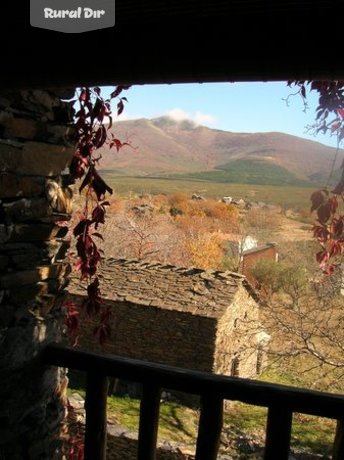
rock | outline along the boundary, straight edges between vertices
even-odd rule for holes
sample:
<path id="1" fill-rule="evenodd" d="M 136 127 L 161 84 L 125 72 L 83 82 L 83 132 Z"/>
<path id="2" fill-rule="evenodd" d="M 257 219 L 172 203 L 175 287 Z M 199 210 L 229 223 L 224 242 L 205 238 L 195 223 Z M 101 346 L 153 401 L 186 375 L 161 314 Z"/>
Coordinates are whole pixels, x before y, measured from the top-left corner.
<path id="1" fill-rule="evenodd" d="M 13 230 L 13 226 L 9 226 L 2 224 L 0 224 L 0 244 L 9 241 L 12 235 Z"/>
<path id="2" fill-rule="evenodd" d="M 28 142 L 24 144 L 22 163 L 21 167 L 22 171 L 18 169 L 18 173 L 23 172 L 27 174 L 32 174 L 48 176 L 56 176 L 60 174 L 62 170 L 63 170 L 69 166 L 73 153 L 73 149 L 64 146 L 33 142 Z"/>
<path id="3" fill-rule="evenodd" d="M 20 176 L 12 173 L 8 173 L 0 173 L 0 196 L 3 198 L 28 197 L 26 198 L 37 196 L 44 193 L 45 187 L 45 178 L 38 176 Z"/>
<path id="4" fill-rule="evenodd" d="M 37 220 L 43 217 L 48 216 L 52 214 L 52 209 L 49 205 L 49 202 L 44 198 L 31 199 L 23 198 L 23 199 L 10 203 L 3 205 L 5 221 L 8 225 L 12 222 L 24 222 L 28 220 Z"/>
<path id="5" fill-rule="evenodd" d="M 69 230 L 65 227 L 59 227 L 55 225 L 51 224 L 40 224 L 37 223 L 33 224 L 11 225 L 9 226 L 0 224 L 0 244 L 4 243 L 25 242 L 35 242 L 42 241 L 51 240 L 55 238 L 63 238 Z"/>
<path id="6" fill-rule="evenodd" d="M 35 120 L 22 118 L 14 118 L 13 116 L 1 120 L 0 124 L 5 129 L 3 134 L 4 138 L 10 138 L 8 139 L 17 138 L 22 139 L 31 140 L 35 139 L 39 130 L 39 124 Z"/>
<path id="7" fill-rule="evenodd" d="M 50 205 L 53 210 L 60 213 L 68 213 L 72 212 L 72 201 L 73 193 L 71 187 L 66 187 L 62 188 L 56 181 L 51 180 L 47 180 L 46 185 L 46 195 Z"/>
<path id="8" fill-rule="evenodd" d="M 147 215 L 152 213 L 154 211 L 154 207 L 148 204 L 140 204 L 142 205 L 138 205 L 131 208 L 135 213 L 141 216 Z"/>
<path id="9" fill-rule="evenodd" d="M 21 148 L 10 145 L 0 144 L 0 171 L 39 176 L 57 176 L 69 165 L 73 154 L 73 149 L 63 146 L 56 145 L 37 142 L 26 142 Z"/>
<path id="10" fill-rule="evenodd" d="M 206 201 L 206 198 L 202 196 L 197 194 L 193 194 L 192 196 L 192 200 L 195 200 Z"/>
<path id="11" fill-rule="evenodd" d="M 8 112 L 0 112 L 0 124 L 3 128 L 3 137 L 6 139 L 35 140 L 55 144 L 69 145 L 69 140 L 74 132 L 74 128 L 62 125 L 44 122 L 27 118 L 13 117 L 13 115 Z"/>
<path id="12" fill-rule="evenodd" d="M 0 270 L 5 270 L 8 266 L 9 262 L 9 258 L 5 255 L 4 254 L 0 254 Z"/>

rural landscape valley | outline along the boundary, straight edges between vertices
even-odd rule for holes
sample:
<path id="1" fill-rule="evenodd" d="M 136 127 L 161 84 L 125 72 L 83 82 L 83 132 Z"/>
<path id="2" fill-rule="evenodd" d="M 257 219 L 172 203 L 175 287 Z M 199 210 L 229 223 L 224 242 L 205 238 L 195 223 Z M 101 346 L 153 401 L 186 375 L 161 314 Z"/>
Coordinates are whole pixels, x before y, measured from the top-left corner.
<path id="1" fill-rule="evenodd" d="M 143 262 L 216 271 L 241 272 L 244 254 L 273 244 L 277 256 L 257 258 L 250 268 L 249 278 L 261 299 L 261 320 L 269 341 L 264 362 L 258 378 L 267 381 L 332 392 L 344 392 L 344 359 L 341 346 L 344 340 L 343 297 L 341 293 L 342 274 L 338 272 L 331 278 L 323 276 L 315 259 L 317 245 L 312 234 L 314 219 L 310 212 L 310 194 L 326 185 L 331 171 L 333 183 L 340 172 L 340 164 L 335 164 L 335 149 L 313 142 L 280 133 L 232 133 L 205 128 L 186 121 L 178 123 L 166 117 L 151 120 L 141 119 L 115 123 L 113 130 L 116 135 L 130 144 L 119 151 L 102 149 L 102 177 L 114 191 L 107 209 L 107 219 L 102 231 L 104 242 L 102 246 L 106 258 L 138 260 Z M 261 459 L 267 411 L 235 403 L 227 410 L 221 450 L 226 459 Z M 330 458 L 330 447 L 333 441 L 334 422 L 295 414 L 292 437 L 293 459 L 309 459 Z M 193 451 L 189 444 L 196 431 L 198 413 L 196 409 L 184 407 L 172 399 L 164 401 L 159 439 L 186 444 L 185 451 Z M 118 395 L 110 397 L 109 408 L 110 419 L 129 430 L 138 428 L 138 399 Z M 70 393 L 83 396 L 82 384 L 75 375 Z M 82 200 L 77 197 L 76 204 L 81 210 Z"/>

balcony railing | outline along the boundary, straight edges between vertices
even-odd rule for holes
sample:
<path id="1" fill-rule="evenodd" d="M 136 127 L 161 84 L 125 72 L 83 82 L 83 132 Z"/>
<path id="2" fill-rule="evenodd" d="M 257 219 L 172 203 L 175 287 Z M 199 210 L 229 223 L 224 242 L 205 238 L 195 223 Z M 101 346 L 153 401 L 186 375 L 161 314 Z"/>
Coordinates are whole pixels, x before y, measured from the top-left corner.
<path id="1" fill-rule="evenodd" d="M 87 373 L 85 407 L 86 413 L 85 460 L 104 460 L 106 456 L 106 405 L 109 376 L 142 383 L 143 391 L 140 408 L 140 415 L 138 449 L 138 460 L 155 460 L 159 416 L 160 394 L 162 388 L 180 391 L 200 396 L 201 406 L 196 449 L 196 460 L 215 460 L 217 456 L 223 420 L 223 400 L 234 400 L 253 405 L 267 407 L 268 411 L 264 460 L 287 460 L 289 454 L 293 412 L 295 412 L 334 419 L 338 420 L 333 452 L 333 459 L 344 459 L 344 396 L 245 379 L 229 377 L 115 356 L 82 351 L 58 345 L 50 345 L 43 351 L 42 358 L 45 364 L 76 369 Z"/>

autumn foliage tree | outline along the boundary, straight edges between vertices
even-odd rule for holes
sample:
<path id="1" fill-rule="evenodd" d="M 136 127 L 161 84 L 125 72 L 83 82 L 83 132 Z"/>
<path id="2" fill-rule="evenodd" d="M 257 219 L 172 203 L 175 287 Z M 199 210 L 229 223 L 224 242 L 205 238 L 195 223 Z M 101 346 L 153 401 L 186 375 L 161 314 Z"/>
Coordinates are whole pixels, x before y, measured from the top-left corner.
<path id="1" fill-rule="evenodd" d="M 312 205 L 311 210 L 315 212 L 316 216 L 316 222 L 313 228 L 314 236 L 319 243 L 320 249 L 316 255 L 317 260 L 324 273 L 328 274 L 332 274 L 341 263 L 344 251 L 344 159 L 341 167 L 341 171 L 339 179 L 335 185 L 330 187 L 331 182 L 333 182 L 335 158 L 331 173 L 330 173 L 327 186 L 314 192 L 311 197 Z M 310 90 L 318 93 L 319 100 L 316 112 L 316 119 L 314 123 L 310 128 L 316 133 L 330 133 L 337 137 L 337 155 L 340 146 L 344 138 L 344 81 L 298 81 L 288 82 L 291 87 L 297 88 L 297 92 L 303 99 L 305 106 L 307 105 L 307 97 Z"/>

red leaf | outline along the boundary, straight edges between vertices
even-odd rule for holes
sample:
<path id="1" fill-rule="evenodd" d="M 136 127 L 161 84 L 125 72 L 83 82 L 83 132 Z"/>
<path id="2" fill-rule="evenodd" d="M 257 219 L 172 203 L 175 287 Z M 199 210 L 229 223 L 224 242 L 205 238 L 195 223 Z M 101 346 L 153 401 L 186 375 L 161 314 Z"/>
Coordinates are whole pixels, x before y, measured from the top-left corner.
<path id="1" fill-rule="evenodd" d="M 131 86 L 119 85 L 110 95 L 111 100 L 112 99 L 115 98 L 124 90 L 130 89 L 128 88 Z"/>
<path id="2" fill-rule="evenodd" d="M 344 216 L 342 216 L 342 217 L 338 219 L 334 219 L 333 223 L 332 224 L 332 232 L 336 238 L 341 237 L 344 233 Z"/>
<path id="3" fill-rule="evenodd" d="M 320 266 L 324 265 L 328 260 L 329 258 L 329 253 L 325 250 L 321 250 L 323 251 L 319 251 L 316 255 L 316 259 Z"/>
<path id="4" fill-rule="evenodd" d="M 76 225 L 73 231 L 74 236 L 78 236 L 84 233 L 86 228 L 91 224 L 91 221 L 88 219 L 83 218 L 85 219 L 81 219 L 79 223 Z"/>
<path id="5" fill-rule="evenodd" d="M 98 200 L 104 199 L 103 198 L 106 192 L 112 194 L 113 192 L 112 188 L 107 185 L 104 180 L 100 177 L 96 171 L 93 172 L 92 186 L 97 196 Z"/>
<path id="6" fill-rule="evenodd" d="M 91 183 L 93 174 L 93 169 L 91 166 L 88 171 L 79 188 L 79 192 L 81 193 L 84 188 Z"/>
<path id="7" fill-rule="evenodd" d="M 86 310 L 89 315 L 93 315 L 98 313 L 100 309 L 101 305 L 101 302 L 99 286 L 99 282 L 98 278 L 96 278 L 88 285 L 87 290 L 88 297 L 84 300 L 82 306 L 87 309 Z"/>
<path id="8" fill-rule="evenodd" d="M 317 226 L 313 227 L 313 233 L 314 237 L 318 239 L 319 242 L 323 243 L 327 241 L 329 237 L 329 232 L 326 227 L 320 226 Z"/>
<path id="9" fill-rule="evenodd" d="M 85 89 L 83 90 L 82 91 L 79 98 L 81 101 L 85 101 L 87 98 L 87 93 Z"/>
<path id="10" fill-rule="evenodd" d="M 122 99 L 117 103 L 117 114 L 118 116 L 122 113 L 124 109 L 124 105 Z"/>
<path id="11" fill-rule="evenodd" d="M 317 214 L 319 222 L 324 223 L 325 223 L 330 219 L 331 215 L 331 204 L 328 200 L 328 202 L 320 206 L 317 211 Z"/>
<path id="12" fill-rule="evenodd" d="M 109 339 L 111 331 L 109 324 L 107 324 L 103 323 L 96 327 L 93 332 L 96 337 L 97 337 L 100 344 L 101 345 L 103 346 L 108 339 Z"/>
<path id="13" fill-rule="evenodd" d="M 97 237 L 102 240 L 104 239 L 102 235 L 98 232 L 93 232 L 92 235 L 93 236 Z"/>
<path id="14" fill-rule="evenodd" d="M 119 139 L 115 139 L 115 137 L 110 144 L 110 148 L 112 148 L 114 145 L 116 148 L 117 152 L 124 146 L 130 146 L 130 144 L 126 142 L 122 143 Z"/>
<path id="15" fill-rule="evenodd" d="M 311 212 L 315 210 L 325 201 L 325 197 L 324 192 L 323 190 L 320 190 L 313 192 L 310 199 L 312 203 Z"/>
<path id="16" fill-rule="evenodd" d="M 332 133 L 336 131 L 341 125 L 341 124 L 338 120 L 337 122 L 333 122 L 331 125 L 331 131 Z"/>
<path id="17" fill-rule="evenodd" d="M 333 194 L 340 195 L 343 193 L 344 193 L 344 180 L 343 180 L 339 182 L 336 186 L 332 192 Z"/>
<path id="18" fill-rule="evenodd" d="M 105 210 L 103 206 L 99 205 L 98 205 L 93 209 L 92 214 L 92 219 L 95 224 L 95 228 L 97 229 L 99 224 L 101 223 L 104 224 L 105 222 Z"/>
<path id="19" fill-rule="evenodd" d="M 101 128 L 102 127 L 98 128 L 93 139 L 93 143 L 98 149 L 100 141 L 102 136 L 102 132 Z"/>
<path id="20" fill-rule="evenodd" d="M 330 253 L 329 257 L 331 258 L 336 256 L 337 255 L 341 254 L 343 252 L 343 248 L 341 244 L 337 241 L 333 241 L 330 247 L 329 251 Z"/>
<path id="21" fill-rule="evenodd" d="M 338 207 L 338 201 L 336 197 L 334 196 L 333 196 L 327 201 L 329 201 L 329 205 L 331 214 L 335 214 L 336 211 Z"/>

